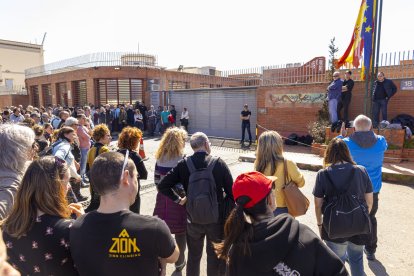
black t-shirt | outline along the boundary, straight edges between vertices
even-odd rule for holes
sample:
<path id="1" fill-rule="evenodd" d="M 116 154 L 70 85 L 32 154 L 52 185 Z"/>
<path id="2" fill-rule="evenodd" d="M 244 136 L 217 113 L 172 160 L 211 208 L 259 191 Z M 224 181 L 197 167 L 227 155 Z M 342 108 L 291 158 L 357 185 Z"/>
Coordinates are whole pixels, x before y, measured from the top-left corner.
<path id="1" fill-rule="evenodd" d="M 373 186 L 365 168 L 362 166 L 353 165 L 350 163 L 344 163 L 346 164 L 333 165 L 325 169 L 318 172 L 315 185 L 313 192 L 314 197 L 324 198 L 324 205 L 336 193 L 326 175 L 326 171 L 327 171 L 336 189 L 340 192 L 345 192 L 348 188 L 348 192 L 358 197 L 361 202 L 365 202 L 365 193 L 373 193 Z M 340 239 L 330 239 L 323 228 L 322 235 L 322 239 L 339 243 L 342 243 L 349 240 L 355 244 L 362 245 L 364 244 L 364 239 L 363 235 Z M 352 170 L 356 170 L 355 171 L 352 177 Z"/>
<path id="2" fill-rule="evenodd" d="M 73 263 L 70 253 L 69 238 L 69 228 L 73 225 L 73 220 L 60 218 L 60 217 L 45 214 L 37 218 L 31 230 L 24 236 L 18 239 L 12 237 L 6 232 L 2 233 L 6 245 L 10 263 L 14 267 L 23 275 L 78 275 Z"/>
<path id="3" fill-rule="evenodd" d="M 166 258 L 172 255 L 175 248 L 175 244 L 168 227 L 163 221 L 155 217 L 145 216 L 139 215 L 126 210 L 110 214 L 105 214 L 94 211 L 83 216 L 77 219 L 71 229 L 70 233 L 71 251 L 73 259 L 80 275 L 98 275 L 102 276 L 109 275 L 159 275 L 159 263 L 158 258 Z"/>
<path id="4" fill-rule="evenodd" d="M 242 117 L 246 117 L 250 115 L 251 115 L 251 113 L 248 109 L 247 111 L 245 110 L 241 111 L 241 113 Z M 243 119 L 243 122 L 248 122 L 250 121 L 249 119 L 245 120 L 247 119 Z"/>
<path id="5" fill-rule="evenodd" d="M 351 79 L 348 80 L 344 80 L 343 82 L 343 86 L 346 86 L 347 87 L 347 91 L 342 93 L 352 93 L 352 92 L 354 85 L 354 81 Z"/>
<path id="6" fill-rule="evenodd" d="M 375 100 L 383 100 L 387 98 L 387 95 L 384 86 L 384 82 L 381 82 L 377 81 L 376 83 L 376 87 L 374 97 Z"/>

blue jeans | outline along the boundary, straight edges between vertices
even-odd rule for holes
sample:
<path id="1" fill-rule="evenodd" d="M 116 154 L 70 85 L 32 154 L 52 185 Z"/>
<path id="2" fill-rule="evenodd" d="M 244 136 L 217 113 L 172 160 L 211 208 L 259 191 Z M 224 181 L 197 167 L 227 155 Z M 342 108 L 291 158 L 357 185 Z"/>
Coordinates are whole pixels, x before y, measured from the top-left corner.
<path id="1" fill-rule="evenodd" d="M 89 149 L 87 148 L 80 148 L 81 152 L 80 169 L 80 175 L 83 177 L 86 172 L 87 158 L 88 153 Z"/>
<path id="2" fill-rule="evenodd" d="M 387 120 L 387 108 L 388 100 L 384 99 L 382 100 L 374 100 L 373 103 L 372 107 L 373 119 L 373 126 L 376 127 L 377 127 L 380 121 L 379 118 L 380 112 L 381 110 L 382 116 L 382 120 Z"/>
<path id="3" fill-rule="evenodd" d="M 363 256 L 363 245 L 357 245 L 350 242 L 340 243 L 336 243 L 328 241 L 324 241 L 327 245 L 344 263 L 348 256 L 348 260 L 351 270 L 352 276 L 357 276 L 364 275 Z"/>
<path id="4" fill-rule="evenodd" d="M 330 122 L 333 123 L 337 122 L 338 121 L 337 108 L 338 104 L 338 100 L 336 99 L 330 99 L 328 102 L 328 106 Z"/>

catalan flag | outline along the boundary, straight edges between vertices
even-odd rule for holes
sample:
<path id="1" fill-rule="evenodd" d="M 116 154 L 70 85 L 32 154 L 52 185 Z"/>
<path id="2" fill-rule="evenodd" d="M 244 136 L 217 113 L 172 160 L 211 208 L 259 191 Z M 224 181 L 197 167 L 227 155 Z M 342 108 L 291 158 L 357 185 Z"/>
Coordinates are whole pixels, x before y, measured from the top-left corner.
<path id="1" fill-rule="evenodd" d="M 345 52 L 339 60 L 337 64 L 338 68 L 346 64 L 353 67 L 358 68 L 363 55 L 364 59 L 361 71 L 361 79 L 365 79 L 365 68 L 370 68 L 372 54 L 373 42 L 374 23 L 375 17 L 374 13 L 377 0 L 362 0 L 356 23 L 354 29 L 352 36 L 351 41 L 348 47 Z"/>

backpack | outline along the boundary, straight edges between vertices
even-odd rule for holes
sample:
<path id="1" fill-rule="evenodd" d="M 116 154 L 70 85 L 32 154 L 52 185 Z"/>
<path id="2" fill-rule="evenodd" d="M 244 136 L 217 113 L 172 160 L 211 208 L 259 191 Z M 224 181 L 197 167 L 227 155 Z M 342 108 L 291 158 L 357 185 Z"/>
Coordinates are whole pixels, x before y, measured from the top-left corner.
<path id="1" fill-rule="evenodd" d="M 367 234 L 371 233 L 371 225 L 367 206 L 359 200 L 357 196 L 349 193 L 349 187 L 351 186 L 352 182 L 351 182 L 346 191 L 342 193 L 338 191 L 329 175 L 328 171 L 324 171 L 328 180 L 336 195 L 327 198 L 331 198 L 323 209 L 323 226 L 329 238 L 333 239 L 342 238 L 346 238 L 358 235 Z M 352 181 L 355 174 L 356 169 L 354 166 L 349 180 Z"/>
<path id="2" fill-rule="evenodd" d="M 186 208 L 189 219 L 192 223 L 201 224 L 206 224 L 217 223 L 219 219 L 219 213 L 217 196 L 216 185 L 212 171 L 218 159 L 217 157 L 212 157 L 205 168 L 196 169 L 191 158 L 186 157 L 185 160 L 190 173 L 189 181 L 187 191 L 187 199 Z"/>
<path id="3" fill-rule="evenodd" d="M 54 118 L 51 122 L 51 124 L 54 129 L 58 129 L 59 123 L 60 125 L 61 119 L 58 117 Z M 57 125 L 56 123 L 57 121 Z"/>
<path id="4" fill-rule="evenodd" d="M 49 156 L 53 155 L 53 151 L 54 147 L 61 143 L 62 141 L 63 140 L 59 140 L 47 147 L 42 151 L 38 153 L 39 158 L 40 157 Z"/>

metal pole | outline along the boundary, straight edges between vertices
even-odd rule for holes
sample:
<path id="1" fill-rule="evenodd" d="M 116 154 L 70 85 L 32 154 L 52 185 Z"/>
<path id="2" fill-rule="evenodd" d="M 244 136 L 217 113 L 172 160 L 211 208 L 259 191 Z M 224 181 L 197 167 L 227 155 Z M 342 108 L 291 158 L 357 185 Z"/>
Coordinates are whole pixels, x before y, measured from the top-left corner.
<path id="1" fill-rule="evenodd" d="M 377 15 L 378 18 L 377 23 L 378 28 L 377 33 L 377 52 L 379 55 L 380 49 L 380 42 L 381 34 L 382 16 L 382 12 L 383 0 L 378 0 L 379 6 L 379 12 Z M 375 76 L 377 75 L 378 71 L 378 54 L 377 57 L 375 68 Z M 378 4 L 377 5 L 378 7 Z"/>
<path id="2" fill-rule="evenodd" d="M 371 63 L 371 71 L 370 84 L 368 96 L 367 101 L 367 113 L 369 117 L 372 117 L 371 111 L 372 101 L 372 97 L 373 87 L 375 79 L 375 68 L 374 70 L 375 65 L 375 61 L 378 61 L 379 53 L 378 51 L 377 53 L 377 43 L 376 43 L 378 28 L 378 23 L 377 25 L 378 19 L 378 10 L 379 2 L 382 0 L 377 0 L 377 2 L 375 6 L 374 19 L 375 17 L 373 40 L 372 52 Z"/>

